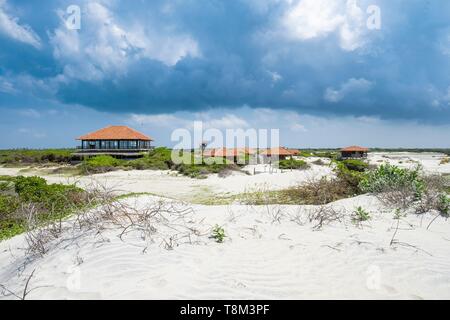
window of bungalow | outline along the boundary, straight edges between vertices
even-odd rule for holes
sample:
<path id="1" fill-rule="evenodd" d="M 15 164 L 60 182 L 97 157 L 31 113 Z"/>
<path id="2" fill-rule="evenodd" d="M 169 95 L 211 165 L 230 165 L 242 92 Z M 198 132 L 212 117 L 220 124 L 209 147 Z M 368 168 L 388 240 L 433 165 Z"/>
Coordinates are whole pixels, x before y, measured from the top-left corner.
<path id="1" fill-rule="evenodd" d="M 137 141 L 133 140 L 134 141 L 129 141 L 129 144 L 130 148 L 137 148 Z"/>

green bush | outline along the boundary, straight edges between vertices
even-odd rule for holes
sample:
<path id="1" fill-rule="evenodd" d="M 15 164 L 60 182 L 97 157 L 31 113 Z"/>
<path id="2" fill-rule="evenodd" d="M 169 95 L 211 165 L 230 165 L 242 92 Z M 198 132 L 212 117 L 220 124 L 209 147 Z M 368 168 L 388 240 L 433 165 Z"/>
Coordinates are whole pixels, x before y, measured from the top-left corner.
<path id="1" fill-rule="evenodd" d="M 54 163 L 69 163 L 72 159 L 74 150 L 70 149 L 56 149 L 34 150 L 29 150 L 25 149 L 23 150 L 0 150 L 0 164 L 8 164 L 12 165 L 17 164 L 31 164 Z"/>
<path id="2" fill-rule="evenodd" d="M 319 157 L 332 159 L 336 159 L 338 154 L 337 152 L 329 151 L 316 151 L 315 153 L 314 151 L 314 156 Z"/>
<path id="3" fill-rule="evenodd" d="M 215 173 L 219 174 L 225 170 L 238 170 L 238 167 L 236 165 L 222 164 L 212 164 L 208 165 L 204 164 L 180 164 L 174 166 L 173 169 L 178 171 L 180 174 L 194 178 L 205 178 L 209 174 Z"/>
<path id="4" fill-rule="evenodd" d="M 47 193 L 47 184 L 46 180 L 40 177 L 26 177 L 20 176 L 15 178 L 15 191 L 23 201 L 32 202 L 39 202 L 46 197 Z"/>
<path id="5" fill-rule="evenodd" d="M 359 185 L 362 191 L 373 193 L 380 193 L 397 189 L 405 188 L 409 188 L 413 190 L 416 198 L 420 198 L 423 193 L 425 186 L 424 180 L 420 177 L 420 167 L 413 169 L 414 170 L 401 168 L 388 164 L 383 164 L 376 169 L 367 173 L 361 181 Z"/>
<path id="6" fill-rule="evenodd" d="M 108 155 L 99 155 L 101 156 L 96 156 L 88 159 L 84 161 L 86 164 L 92 167 L 113 167 L 118 166 L 123 164 L 123 160 L 120 160 Z"/>
<path id="7" fill-rule="evenodd" d="M 171 157 L 171 150 L 167 148 L 163 147 L 159 147 L 152 150 L 147 154 L 145 154 L 142 158 L 134 160 L 129 161 L 125 163 L 125 166 L 131 167 L 138 170 L 152 169 L 157 170 L 165 170 L 170 169 L 173 164 Z"/>
<path id="8" fill-rule="evenodd" d="M 80 167 L 81 173 L 86 174 L 101 173 L 105 172 L 112 171 L 125 164 L 124 160 L 117 159 L 111 156 L 107 155 L 100 155 L 84 160 Z"/>
<path id="9" fill-rule="evenodd" d="M 444 216 L 448 217 L 450 214 L 450 197 L 443 193 L 439 195 L 438 205 L 437 208 L 440 213 Z"/>
<path id="10" fill-rule="evenodd" d="M 352 195 L 356 195 L 361 193 L 360 183 L 364 177 L 364 173 L 357 171 L 351 170 L 341 161 L 335 161 L 336 165 L 335 171 L 338 181 L 339 179 L 340 184 L 344 186 L 347 191 L 347 194 Z"/>
<path id="11" fill-rule="evenodd" d="M 364 221 L 366 221 L 370 219 L 371 218 L 368 212 L 365 210 L 360 206 L 358 206 L 355 210 L 353 214 L 352 220 L 353 222 L 358 224 Z"/>
<path id="12" fill-rule="evenodd" d="M 15 179 L 15 190 L 22 202 L 32 202 L 40 205 L 48 209 L 57 210 L 63 210 L 67 204 L 81 204 L 84 192 L 81 188 L 79 188 L 74 185 L 52 184 L 47 184 L 45 179 L 38 177 L 24 177 L 20 176 Z"/>
<path id="13" fill-rule="evenodd" d="M 19 210 L 22 204 L 34 204 L 37 211 L 37 216 L 38 220 L 44 222 L 62 218 L 77 208 L 81 208 L 86 205 L 86 192 L 74 185 L 52 184 L 47 184 L 45 179 L 38 177 L 20 177 L 15 177 L 11 180 L 15 193 L 11 195 L 0 194 L 0 240 L 6 238 L 13 236 L 24 231 L 24 224 L 27 218 Z"/>
<path id="14" fill-rule="evenodd" d="M 19 203 L 17 197 L 4 195 L 0 195 L 0 220 L 2 220 L 17 210 L 19 206 Z"/>
<path id="15" fill-rule="evenodd" d="M 11 185 L 10 182 L 5 181 L 1 181 L 3 182 L 0 182 L 0 192 L 3 192 L 9 190 Z"/>
<path id="16" fill-rule="evenodd" d="M 369 165 L 365 162 L 361 160 L 353 159 L 349 159 L 341 161 L 345 166 L 348 169 L 354 171 L 363 172 L 367 170 Z"/>
<path id="17" fill-rule="evenodd" d="M 292 159 L 280 160 L 278 164 L 280 169 L 306 169 L 309 167 L 308 163 L 302 160 L 297 160 L 290 158 Z"/>
<path id="18" fill-rule="evenodd" d="M 219 225 L 215 225 L 215 226 L 212 231 L 212 235 L 211 237 L 215 239 L 217 243 L 223 243 L 224 240 L 226 236 L 225 234 L 225 230 L 221 227 Z"/>

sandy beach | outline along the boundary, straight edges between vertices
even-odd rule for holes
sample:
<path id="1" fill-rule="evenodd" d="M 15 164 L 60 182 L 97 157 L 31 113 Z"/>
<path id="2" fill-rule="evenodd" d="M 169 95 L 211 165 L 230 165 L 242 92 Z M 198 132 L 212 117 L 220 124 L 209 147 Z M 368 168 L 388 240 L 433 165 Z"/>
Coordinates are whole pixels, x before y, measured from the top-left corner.
<path id="1" fill-rule="evenodd" d="M 276 205 L 258 206 L 233 204 L 212 206 L 193 204 L 189 200 L 197 197 L 239 193 L 265 185 L 273 191 L 322 176 L 333 176 L 332 167 L 313 165 L 309 170 L 251 174 L 239 173 L 223 178 L 213 175 L 205 179 L 193 179 L 179 176 L 167 171 L 119 171 L 96 175 L 94 179 L 110 185 L 120 186 L 123 193 L 144 192 L 155 194 L 130 197 L 123 200 L 129 207 L 143 210 L 163 201 L 185 208 L 182 227 L 196 231 L 189 234 L 189 241 L 180 238 L 178 231 L 156 224 L 154 235 L 143 240 L 142 233 L 136 230 L 121 238 L 122 229 L 116 226 L 104 228 L 100 233 L 82 232 L 73 228 L 74 218 L 68 219 L 63 241 L 56 241 L 49 252 L 42 257 L 31 257 L 25 253 L 26 242 L 24 234 L 0 243 L 0 282 L 14 292 L 20 292 L 32 271 L 35 270 L 29 285 L 32 290 L 27 299 L 450 299 L 450 222 L 443 218 L 437 219 L 429 226 L 437 213 L 431 212 L 421 215 L 409 214 L 397 223 L 393 211 L 384 207 L 375 196 L 364 195 L 337 201 L 326 206 L 340 213 L 341 219 L 317 229 L 317 221 L 310 221 L 311 214 L 318 206 L 296 205 Z M 450 173 L 450 165 L 438 165 L 442 156 L 437 154 L 377 154 L 369 155 L 369 162 L 387 161 L 410 166 L 419 162 L 428 172 Z M 352 214 L 359 205 L 370 213 L 372 219 L 358 225 L 352 222 Z M 218 243 L 210 237 L 210 229 L 217 224 L 224 228 L 226 235 L 224 243 Z M 87 186 L 89 177 L 71 178 L 60 176 L 44 176 L 51 182 L 71 182 L 75 179 Z M 0 174 L 18 175 L 19 169 L 1 168 Z M 0 297 L 4 299 L 15 299 L 11 296 Z"/>

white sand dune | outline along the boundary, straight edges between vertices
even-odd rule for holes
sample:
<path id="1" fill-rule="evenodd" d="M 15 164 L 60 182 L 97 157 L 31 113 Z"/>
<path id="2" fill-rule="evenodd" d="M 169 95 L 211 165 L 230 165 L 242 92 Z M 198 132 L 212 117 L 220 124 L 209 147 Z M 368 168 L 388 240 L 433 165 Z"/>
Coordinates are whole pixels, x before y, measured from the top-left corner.
<path id="1" fill-rule="evenodd" d="M 113 189 L 122 194 L 131 193 L 149 193 L 161 196 L 190 201 L 198 197 L 217 195 L 231 195 L 257 189 L 274 190 L 286 188 L 313 179 L 333 175 L 332 168 L 328 166 L 313 165 L 307 170 L 278 170 L 269 172 L 269 167 L 262 165 L 244 167 L 245 171 L 252 172 L 248 174 L 236 172 L 225 178 L 220 177 L 216 174 L 209 175 L 206 179 L 195 179 L 179 175 L 175 172 L 166 170 L 142 170 L 116 171 L 88 176 L 70 177 L 56 174 L 44 175 L 38 171 L 26 171 L 22 174 L 26 176 L 35 175 L 41 176 L 51 183 L 76 183 L 84 187 L 88 186 L 95 182 Z M 14 168 L 0 168 L 0 175 L 19 175 L 21 170 Z M 256 174 L 252 173 L 255 167 Z"/>
<path id="2" fill-rule="evenodd" d="M 428 223 L 437 216 L 435 212 L 420 215 L 410 214 L 401 220 L 395 243 L 390 245 L 397 225 L 392 212 L 386 209 L 372 196 L 365 195 L 336 202 L 330 206 L 346 215 L 342 222 L 335 222 L 317 231 L 307 217 L 315 206 L 256 206 L 234 205 L 210 206 L 183 204 L 193 209 L 183 221 L 200 232 L 188 243 L 181 242 L 170 251 L 162 244 L 172 235 L 166 227 L 155 224 L 156 230 L 164 230 L 165 234 L 157 233 L 150 244 L 143 240 L 139 232 L 132 232 L 121 240 L 118 236 L 122 231 L 117 227 L 103 230 L 100 236 L 92 232 L 66 231 L 58 243 L 44 257 L 33 259 L 27 258 L 25 236 L 20 235 L 0 243 L 0 283 L 20 294 L 30 273 L 35 270 L 29 287 L 28 299 L 450 299 L 450 222 L 440 217 L 427 229 Z M 240 193 L 254 188 L 279 189 L 320 177 L 333 175 L 331 167 L 314 165 L 311 169 L 303 171 L 265 172 L 262 166 L 255 168 L 262 173 L 254 175 L 237 174 L 224 178 L 213 175 L 203 180 L 177 176 L 168 171 L 121 171 L 95 175 L 94 179 L 103 185 L 120 189 L 122 193 L 147 192 L 170 198 L 189 200 L 198 197 Z M 450 165 L 439 165 L 443 156 L 437 154 L 381 153 L 369 155 L 369 162 L 378 164 L 384 161 L 402 166 L 415 166 L 419 161 L 427 172 L 450 173 Z M 124 200 L 134 208 L 143 208 L 159 201 L 161 197 L 145 195 Z M 373 218 L 360 227 L 352 224 L 351 215 L 357 206 L 362 206 Z M 92 183 L 91 177 L 71 178 L 51 174 L 44 177 L 51 182 L 71 183 L 76 179 L 82 186 Z M 212 228 L 216 223 L 224 227 L 227 236 L 224 243 L 217 243 L 209 237 Z M 19 169 L 0 168 L 0 174 L 20 175 Z M 15 297 L 0 295 L 0 299 L 12 299 Z M 247 167 L 248 172 L 253 172 L 254 167 Z"/>
<path id="3" fill-rule="evenodd" d="M 413 168 L 420 164 L 425 172 L 432 173 L 437 173 L 450 174 L 450 163 L 444 164 L 440 164 L 441 160 L 449 157 L 445 155 L 437 153 L 422 153 L 400 152 L 392 152 L 386 153 L 370 152 L 368 159 L 371 164 L 391 163 L 390 164 L 405 168 Z"/>
<path id="4" fill-rule="evenodd" d="M 314 232 L 310 222 L 300 225 L 290 220 L 297 215 L 306 220 L 309 206 L 193 206 L 192 218 L 200 222 L 199 227 L 204 231 L 217 223 L 224 227 L 228 236 L 223 244 L 217 243 L 206 235 L 201 236 L 199 244 L 182 244 L 172 250 L 163 249 L 157 241 L 149 246 L 146 252 L 142 252 L 142 241 L 135 235 L 122 242 L 118 237 L 120 230 L 114 229 L 104 232 L 102 241 L 89 236 L 56 247 L 43 257 L 31 262 L 19 273 L 24 257 L 24 236 L 18 236 L 0 244 L 0 282 L 19 293 L 31 270 L 36 269 L 30 285 L 33 290 L 27 297 L 31 299 L 227 299 L 444 299 L 450 298 L 450 223 L 440 217 L 427 231 L 428 222 L 435 216 L 428 214 L 422 216 L 410 215 L 402 221 L 396 239 L 403 244 L 390 245 L 396 223 L 391 212 L 381 209 L 377 200 L 369 195 L 334 202 L 335 209 L 345 210 L 347 215 L 345 222 L 332 224 Z M 350 222 L 350 214 L 360 204 L 372 215 L 373 219 L 360 228 Z M 136 206 L 144 206 L 156 201 L 156 197 L 143 196 L 126 201 L 137 201 Z M 280 211 L 282 215 L 281 221 L 274 221 L 273 216 Z"/>

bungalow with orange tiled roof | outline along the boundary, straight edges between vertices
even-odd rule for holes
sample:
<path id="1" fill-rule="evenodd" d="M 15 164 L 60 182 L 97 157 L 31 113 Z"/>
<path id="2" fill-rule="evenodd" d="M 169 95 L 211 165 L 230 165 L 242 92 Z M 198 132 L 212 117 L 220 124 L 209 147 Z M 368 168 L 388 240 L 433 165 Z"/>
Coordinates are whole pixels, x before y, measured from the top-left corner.
<path id="1" fill-rule="evenodd" d="M 283 147 L 277 147 L 273 148 L 270 148 L 263 151 L 259 153 L 264 157 L 269 160 L 277 159 L 279 160 L 283 160 L 287 158 L 292 158 L 295 154 L 295 152 Z"/>
<path id="2" fill-rule="evenodd" d="M 133 129 L 126 126 L 109 126 L 76 138 L 81 141 L 81 145 L 75 155 L 100 155 L 125 156 L 130 157 L 143 155 L 142 153 L 150 150 L 153 139 Z"/>
<path id="3" fill-rule="evenodd" d="M 343 159 L 362 158 L 367 158 L 369 149 L 365 147 L 355 146 L 350 146 L 348 147 L 342 148 L 340 151 L 342 160 Z"/>

